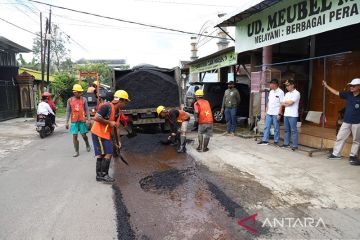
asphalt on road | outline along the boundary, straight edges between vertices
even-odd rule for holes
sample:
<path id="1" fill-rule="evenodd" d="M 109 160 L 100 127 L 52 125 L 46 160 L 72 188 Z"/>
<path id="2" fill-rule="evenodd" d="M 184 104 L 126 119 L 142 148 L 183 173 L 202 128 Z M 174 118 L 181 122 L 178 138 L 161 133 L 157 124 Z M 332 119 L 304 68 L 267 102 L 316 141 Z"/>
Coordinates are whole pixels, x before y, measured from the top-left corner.
<path id="1" fill-rule="evenodd" d="M 237 223 L 234 212 L 240 210 L 246 211 L 231 199 L 217 184 L 216 179 L 209 180 L 208 175 L 212 174 L 208 169 L 196 165 L 195 161 L 188 154 L 178 154 L 174 147 L 161 145 L 160 140 L 166 139 L 167 135 L 161 134 L 140 134 L 135 138 L 123 140 L 122 154 L 129 163 L 129 167 L 116 158 L 114 162 L 114 173 L 116 180 L 114 187 L 116 199 L 118 239 L 126 240 L 139 239 L 192 239 L 196 240 L 211 239 L 251 239 L 255 236 L 248 235 Z M 262 231 L 258 236 L 267 233 Z"/>
<path id="2" fill-rule="evenodd" d="M 58 128 L 54 134 L 44 139 L 37 138 L 24 149 L 11 154 L 0 162 L 0 207 L 0 239 L 119 239 L 123 240 L 142 239 L 242 239 L 255 237 L 239 226 L 234 215 L 235 211 L 240 211 L 245 215 L 249 215 L 238 198 L 239 178 L 234 182 L 226 177 L 231 170 L 226 170 L 218 176 L 203 166 L 198 166 L 188 154 L 177 154 L 174 147 L 161 145 L 159 141 L 167 136 L 162 134 L 141 134 L 131 139 L 123 138 L 123 155 L 129 163 L 129 167 L 118 159 L 114 159 L 110 173 L 115 176 L 116 182 L 112 185 L 95 182 L 95 159 L 92 153 L 85 152 L 85 143 L 80 139 L 80 157 L 72 158 L 73 151 L 71 137 L 64 128 Z M 258 198 L 262 196 L 268 198 L 268 191 L 259 191 L 259 187 L 247 178 L 245 178 L 250 190 Z M 259 236 L 267 236 L 266 228 Z"/>
<path id="3" fill-rule="evenodd" d="M 63 128 L 57 128 L 54 134 L 44 139 L 37 138 L 23 150 L 12 153 L 5 158 L 0 159 L 0 187 L 1 191 L 0 198 L 0 239 L 117 239 L 116 226 L 116 217 L 113 200 L 113 191 L 111 185 L 106 185 L 95 181 L 95 160 L 92 152 L 86 152 L 84 142 L 80 139 L 80 157 L 72 158 L 73 151 L 71 135 Z"/>

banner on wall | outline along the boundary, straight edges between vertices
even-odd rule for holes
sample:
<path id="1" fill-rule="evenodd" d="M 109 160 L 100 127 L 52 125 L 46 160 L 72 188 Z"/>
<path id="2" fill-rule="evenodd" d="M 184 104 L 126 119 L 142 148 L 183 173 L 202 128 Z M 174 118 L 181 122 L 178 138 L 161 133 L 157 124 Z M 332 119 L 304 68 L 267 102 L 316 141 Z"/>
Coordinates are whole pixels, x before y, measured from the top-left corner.
<path id="1" fill-rule="evenodd" d="M 291 40 L 305 37 L 355 24 L 360 23 L 360 16 L 359 12 L 360 4 L 360 0 L 294 0 L 290 1 L 282 1 L 264 10 L 241 21 L 236 24 L 236 41 L 235 52 L 239 53 Z"/>

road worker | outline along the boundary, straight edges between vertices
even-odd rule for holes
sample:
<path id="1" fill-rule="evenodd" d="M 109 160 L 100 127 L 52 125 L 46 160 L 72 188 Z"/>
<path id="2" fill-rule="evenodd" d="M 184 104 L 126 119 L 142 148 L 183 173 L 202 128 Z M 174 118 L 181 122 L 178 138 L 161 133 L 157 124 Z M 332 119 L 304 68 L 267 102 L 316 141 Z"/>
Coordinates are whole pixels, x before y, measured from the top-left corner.
<path id="1" fill-rule="evenodd" d="M 180 130 L 180 145 L 177 151 L 178 153 L 182 153 L 186 152 L 186 136 L 187 128 L 190 118 L 190 114 L 182 110 L 173 109 L 169 110 L 166 110 L 164 106 L 158 106 L 156 110 L 159 117 L 160 118 L 164 119 L 169 123 L 171 130 L 171 134 L 167 140 L 171 140 L 171 138 L 175 138 L 179 130 Z"/>
<path id="2" fill-rule="evenodd" d="M 203 90 L 200 89 L 195 92 L 196 101 L 194 104 L 194 112 L 195 122 L 198 123 L 198 136 L 199 146 L 197 147 L 197 151 L 207 152 L 209 149 L 208 150 L 208 145 L 213 133 L 213 116 L 209 102 L 203 98 L 204 94 Z"/>
<path id="3" fill-rule="evenodd" d="M 96 114 L 94 119 L 94 123 L 91 129 L 95 155 L 97 159 L 96 164 L 96 180 L 105 182 L 109 183 L 115 180 L 109 176 L 109 169 L 111 160 L 113 153 L 113 142 L 111 139 L 111 134 L 114 127 L 119 129 L 117 125 L 119 121 L 116 121 L 116 116 L 121 114 L 119 113 L 121 108 L 124 108 L 126 103 L 130 101 L 129 97 L 127 92 L 123 90 L 117 90 L 114 95 L 114 99 L 110 102 L 103 103 Z M 118 139 L 120 139 L 120 131 L 115 131 L 118 135 Z M 120 150 L 121 144 L 119 140 L 119 145 L 115 146 Z"/>
<path id="4" fill-rule="evenodd" d="M 88 86 L 87 93 L 94 93 L 97 97 L 97 91 L 99 86 L 99 82 L 98 81 L 94 81 L 92 85 L 89 87 Z"/>
<path id="5" fill-rule="evenodd" d="M 86 98 L 82 97 L 83 89 L 81 85 L 75 84 L 72 89 L 74 96 L 68 99 L 67 103 L 66 112 L 66 129 L 69 129 L 69 119 L 71 119 L 70 132 L 73 136 L 73 143 L 75 151 L 73 157 L 79 157 L 79 148 L 78 133 L 80 132 L 85 142 L 87 151 L 90 152 L 91 148 L 88 139 L 87 135 L 88 129 L 87 125 L 91 124 L 90 123 L 90 116 L 89 112 L 88 105 Z"/>

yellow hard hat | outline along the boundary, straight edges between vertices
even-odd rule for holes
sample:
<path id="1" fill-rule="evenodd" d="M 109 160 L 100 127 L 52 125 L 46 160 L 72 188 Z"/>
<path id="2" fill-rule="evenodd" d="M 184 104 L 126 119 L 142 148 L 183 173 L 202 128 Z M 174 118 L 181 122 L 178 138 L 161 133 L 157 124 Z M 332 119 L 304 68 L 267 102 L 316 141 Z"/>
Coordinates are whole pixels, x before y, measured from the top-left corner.
<path id="1" fill-rule="evenodd" d="M 117 90 L 114 95 L 114 100 L 124 99 L 128 101 L 130 101 L 129 96 L 127 92 L 123 90 Z"/>
<path id="2" fill-rule="evenodd" d="M 156 111 L 159 116 L 161 112 L 165 110 L 165 107 L 163 106 L 158 106 L 156 110 Z"/>
<path id="3" fill-rule="evenodd" d="M 81 85 L 79 84 L 75 84 L 73 87 L 72 91 L 77 92 L 83 92 L 83 89 Z"/>
<path id="4" fill-rule="evenodd" d="M 195 96 L 200 97 L 204 96 L 204 91 L 200 89 L 195 92 Z"/>
<path id="5" fill-rule="evenodd" d="M 99 85 L 99 82 L 98 81 L 94 81 L 93 84 L 97 86 Z"/>

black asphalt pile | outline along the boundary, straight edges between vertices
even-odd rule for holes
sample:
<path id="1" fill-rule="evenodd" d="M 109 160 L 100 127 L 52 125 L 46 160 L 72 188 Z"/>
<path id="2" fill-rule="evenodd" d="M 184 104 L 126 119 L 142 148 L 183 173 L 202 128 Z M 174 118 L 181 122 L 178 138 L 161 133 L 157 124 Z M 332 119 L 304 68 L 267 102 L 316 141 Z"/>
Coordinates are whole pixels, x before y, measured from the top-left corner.
<path id="1" fill-rule="evenodd" d="M 116 208 L 117 230 L 118 240 L 134 240 L 136 239 L 135 234 L 130 224 L 130 215 L 123 201 L 123 199 L 122 194 L 120 190 L 117 186 L 113 185 L 114 197 L 115 204 Z"/>
<path id="2" fill-rule="evenodd" d="M 184 177 L 187 175 L 193 174 L 194 170 L 190 168 L 182 170 L 178 170 L 178 169 L 173 168 L 165 171 L 157 172 L 155 172 L 151 175 L 144 178 L 139 181 L 141 188 L 145 191 L 150 191 L 162 194 L 160 193 L 170 192 L 174 190 L 179 186 L 183 184 L 186 178 Z"/>
<path id="3" fill-rule="evenodd" d="M 126 106 L 125 109 L 134 109 L 155 108 L 160 105 L 163 105 L 167 107 L 177 107 L 180 105 L 179 101 L 179 97 L 178 86 L 175 79 L 164 73 L 153 70 L 145 69 L 140 69 L 126 75 L 122 77 L 116 78 L 116 89 L 121 89 L 127 91 L 131 100 Z"/>
<path id="4" fill-rule="evenodd" d="M 147 154 L 155 152 L 161 147 L 161 145 L 160 141 L 167 138 L 168 135 L 164 134 L 138 134 L 136 137 L 132 138 L 122 138 L 122 150 L 125 152 L 134 153 Z"/>

